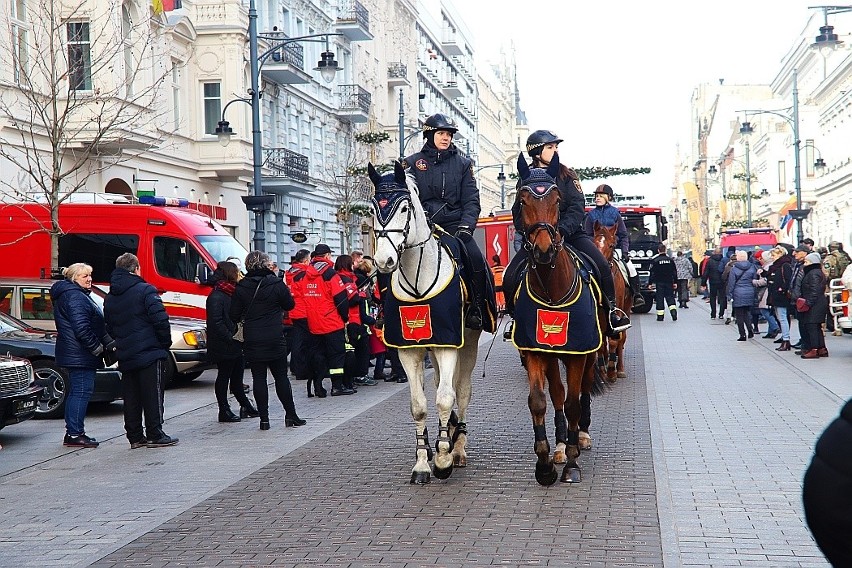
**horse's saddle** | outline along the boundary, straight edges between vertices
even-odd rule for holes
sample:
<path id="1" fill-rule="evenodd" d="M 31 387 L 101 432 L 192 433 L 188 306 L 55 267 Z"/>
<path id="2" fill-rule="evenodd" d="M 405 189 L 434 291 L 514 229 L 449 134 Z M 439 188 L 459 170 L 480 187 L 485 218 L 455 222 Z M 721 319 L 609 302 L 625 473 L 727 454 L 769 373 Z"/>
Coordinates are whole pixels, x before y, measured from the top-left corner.
<path id="1" fill-rule="evenodd" d="M 480 311 L 482 315 L 483 325 L 483 330 L 489 333 L 495 333 L 498 312 L 496 302 L 496 294 L 494 285 L 493 276 L 488 266 L 484 263 L 479 267 L 473 266 L 473 261 L 470 257 L 465 246 L 459 239 L 436 226 L 434 233 L 442 245 L 448 250 L 455 260 L 465 288 L 465 302 L 469 307 L 471 295 L 469 291 L 473 288 L 473 273 L 480 270 L 484 272 L 486 285 L 485 298 L 481 299 Z"/>

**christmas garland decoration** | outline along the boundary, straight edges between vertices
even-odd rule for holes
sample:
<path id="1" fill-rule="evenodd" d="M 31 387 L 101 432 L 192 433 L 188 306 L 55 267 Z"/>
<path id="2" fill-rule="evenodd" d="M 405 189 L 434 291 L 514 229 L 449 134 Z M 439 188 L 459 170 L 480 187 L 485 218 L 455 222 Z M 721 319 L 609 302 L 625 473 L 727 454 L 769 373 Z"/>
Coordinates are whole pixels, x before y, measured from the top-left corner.
<path id="1" fill-rule="evenodd" d="M 631 168 L 605 167 L 596 166 L 594 167 L 579 167 L 574 169 L 580 180 L 588 180 L 620 176 L 649 174 L 652 168 L 646 167 Z M 509 174 L 509 179 L 517 179 L 517 174 L 513 172 Z"/>
<path id="2" fill-rule="evenodd" d="M 386 132 L 383 131 L 379 132 L 370 132 L 356 133 L 353 138 L 358 142 L 364 144 L 377 144 L 391 140 L 390 139 L 390 135 Z"/>
<path id="3" fill-rule="evenodd" d="M 747 219 L 738 219 L 723 221 L 721 224 L 721 228 L 743 228 L 770 227 L 768 218 L 759 218 L 757 219 L 753 219 L 751 225 L 749 225 Z"/>

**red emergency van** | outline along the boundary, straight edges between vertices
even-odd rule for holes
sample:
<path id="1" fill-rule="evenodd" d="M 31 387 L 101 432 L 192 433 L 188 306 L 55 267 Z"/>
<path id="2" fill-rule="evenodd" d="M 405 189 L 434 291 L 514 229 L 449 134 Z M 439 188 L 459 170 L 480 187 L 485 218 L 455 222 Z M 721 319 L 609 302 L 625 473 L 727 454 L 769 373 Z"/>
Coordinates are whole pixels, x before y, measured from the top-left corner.
<path id="1" fill-rule="evenodd" d="M 59 209 L 59 224 L 64 233 L 59 240 L 59 266 L 64 267 L 76 262 L 85 262 L 93 267 L 93 282 L 107 288 L 117 256 L 130 251 L 139 258 L 142 277 L 157 288 L 169 314 L 206 319 L 205 307 L 210 288 L 204 284 L 219 261 L 232 257 L 244 259 L 248 251 L 221 225 L 204 213 L 188 208 L 185 200 L 152 198 L 153 204 L 121 203 L 63 203 Z M 35 203 L 0 203 L 0 277 L 18 277 L 42 278 L 51 276 L 50 237 L 43 227 L 50 225 L 47 205 Z"/>

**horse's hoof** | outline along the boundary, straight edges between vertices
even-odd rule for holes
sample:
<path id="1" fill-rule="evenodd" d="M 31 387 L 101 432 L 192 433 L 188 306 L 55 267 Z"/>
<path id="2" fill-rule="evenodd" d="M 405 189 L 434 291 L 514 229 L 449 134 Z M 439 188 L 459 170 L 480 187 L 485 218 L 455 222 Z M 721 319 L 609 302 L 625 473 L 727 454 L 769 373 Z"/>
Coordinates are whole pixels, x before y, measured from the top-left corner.
<path id="1" fill-rule="evenodd" d="M 617 378 L 627 378 L 627 376 L 626 372 L 622 371 L 617 373 Z"/>
<path id="2" fill-rule="evenodd" d="M 564 483 L 580 483 L 581 479 L 581 470 L 576 467 L 568 467 L 566 466 L 563 470 L 562 475 L 560 481 Z"/>
<path id="3" fill-rule="evenodd" d="M 567 457 L 563 451 L 555 451 L 552 459 L 552 463 L 557 464 L 563 464 L 567 462 Z"/>
<path id="4" fill-rule="evenodd" d="M 466 456 L 462 455 L 454 455 L 453 462 L 454 466 L 462 468 L 466 467 Z"/>
<path id="5" fill-rule="evenodd" d="M 442 469 L 436 466 L 433 467 L 433 472 L 436 478 L 443 480 L 448 479 L 451 475 L 453 471 L 452 461 L 450 465 L 447 469 Z"/>
<path id="6" fill-rule="evenodd" d="M 415 484 L 422 485 L 430 483 L 430 473 L 421 471 L 413 471 L 411 475 L 410 484 Z"/>
<path id="7" fill-rule="evenodd" d="M 549 486 L 555 483 L 558 475 L 556 469 L 552 463 L 537 463 L 536 465 L 535 478 L 538 483 L 543 486 Z"/>
<path id="8" fill-rule="evenodd" d="M 590 450 L 592 447 L 592 439 L 590 435 L 586 432 L 580 431 L 578 438 L 578 446 L 580 450 Z"/>

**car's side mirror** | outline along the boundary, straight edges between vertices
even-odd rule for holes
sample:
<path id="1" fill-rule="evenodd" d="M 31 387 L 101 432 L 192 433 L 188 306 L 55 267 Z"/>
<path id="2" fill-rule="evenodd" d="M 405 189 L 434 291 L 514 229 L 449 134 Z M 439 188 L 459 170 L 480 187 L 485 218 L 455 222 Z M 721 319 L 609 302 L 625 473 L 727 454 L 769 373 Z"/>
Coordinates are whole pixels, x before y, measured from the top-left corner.
<path id="1" fill-rule="evenodd" d="M 212 276 L 212 272 L 207 264 L 203 262 L 201 262 L 196 265 L 196 272 L 195 277 L 197 283 L 204 283 L 209 281 Z"/>

